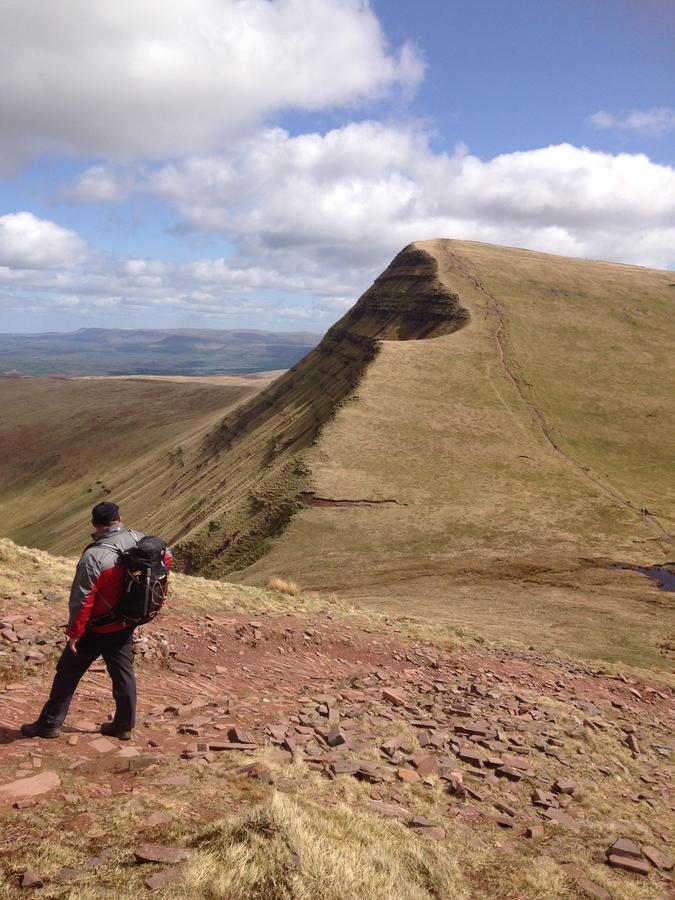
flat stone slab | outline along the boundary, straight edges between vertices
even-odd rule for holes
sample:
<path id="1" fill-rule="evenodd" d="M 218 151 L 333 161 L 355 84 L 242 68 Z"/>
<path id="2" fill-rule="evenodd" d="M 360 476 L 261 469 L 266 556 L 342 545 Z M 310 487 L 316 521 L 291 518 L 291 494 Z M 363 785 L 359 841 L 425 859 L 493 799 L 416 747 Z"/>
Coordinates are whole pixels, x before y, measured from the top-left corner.
<path id="1" fill-rule="evenodd" d="M 399 805 L 387 803 L 383 801 L 371 800 L 370 799 L 365 801 L 366 806 L 370 809 L 386 817 L 396 818 L 402 821 L 406 822 L 412 819 L 412 813 L 407 809 Z"/>
<path id="2" fill-rule="evenodd" d="M 44 887 L 44 882 L 40 876 L 27 870 L 23 875 L 20 884 L 21 887 L 25 889 L 38 889 Z"/>
<path id="3" fill-rule="evenodd" d="M 119 745 L 111 741 L 105 737 L 100 737 L 90 742 L 88 746 L 95 750 L 97 752 L 103 754 L 119 749 Z"/>
<path id="4" fill-rule="evenodd" d="M 182 870 L 178 867 L 172 867 L 160 871 L 146 878 L 144 883 L 150 891 L 160 890 L 170 885 L 178 882 L 182 880 L 183 874 Z"/>
<path id="5" fill-rule="evenodd" d="M 607 855 L 617 856 L 634 859 L 642 859 L 642 853 L 640 847 L 634 842 L 625 838 L 620 838 L 615 841 L 607 851 Z"/>
<path id="6" fill-rule="evenodd" d="M 78 720 L 73 722 L 69 729 L 67 726 L 64 731 L 71 731 L 83 733 L 100 733 L 100 726 L 92 721 L 86 720 Z"/>
<path id="7" fill-rule="evenodd" d="M 382 692 L 382 698 L 390 703 L 395 706 L 404 706 L 406 702 L 405 698 L 399 693 L 393 690 L 389 689 L 384 689 Z"/>
<path id="8" fill-rule="evenodd" d="M 137 861 L 141 863 L 161 863 L 171 865 L 175 865 L 187 858 L 187 852 L 180 848 L 168 847 L 156 844 L 147 843 L 138 846 L 134 851 L 134 855 Z"/>
<path id="9" fill-rule="evenodd" d="M 611 900 L 611 895 L 605 888 L 592 881 L 579 866 L 572 864 L 567 864 L 562 866 L 563 870 L 568 877 L 574 881 L 590 896 L 602 900 Z"/>
<path id="10" fill-rule="evenodd" d="M 651 846 L 642 846 L 642 852 L 652 865 L 660 869 L 667 871 L 671 870 L 674 866 L 674 862 L 672 857 L 667 856 L 656 848 Z"/>
<path id="11" fill-rule="evenodd" d="M 29 798 L 34 797 L 47 792 L 59 786 L 61 782 L 60 778 L 55 772 L 49 771 L 45 771 L 34 776 L 16 780 L 0 786 L 0 801 L 5 801 L 12 802 Z"/>
<path id="12" fill-rule="evenodd" d="M 235 744 L 253 744 L 254 746 L 258 743 L 255 738 L 251 733 L 240 727 L 236 726 L 229 729 L 227 734 L 229 741 Z"/>
<path id="13" fill-rule="evenodd" d="M 650 868 L 649 864 L 643 860 L 631 859 L 623 856 L 609 855 L 608 862 L 610 866 L 635 874 L 639 874 L 645 876 L 649 874 Z"/>

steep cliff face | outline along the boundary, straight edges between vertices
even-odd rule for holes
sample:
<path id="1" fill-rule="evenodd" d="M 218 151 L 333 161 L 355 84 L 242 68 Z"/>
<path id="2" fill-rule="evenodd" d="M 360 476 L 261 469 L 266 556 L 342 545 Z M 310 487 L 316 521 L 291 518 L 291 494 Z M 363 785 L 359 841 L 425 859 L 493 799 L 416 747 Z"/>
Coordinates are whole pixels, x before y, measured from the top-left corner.
<path id="1" fill-rule="evenodd" d="M 351 310 L 328 331 L 318 347 L 264 391 L 226 417 L 203 441 L 201 466 L 214 473 L 216 468 L 224 476 L 222 481 L 209 487 L 211 498 L 205 500 L 207 521 L 182 532 L 180 550 L 188 570 L 222 574 L 248 565 L 265 552 L 269 540 L 283 530 L 298 506 L 301 493 L 311 490 L 311 479 L 303 460 L 303 451 L 312 445 L 322 428 L 353 391 L 378 351 L 379 342 L 429 339 L 454 332 L 465 325 L 469 316 L 457 297 L 439 281 L 436 258 L 412 244 L 403 250 Z"/>

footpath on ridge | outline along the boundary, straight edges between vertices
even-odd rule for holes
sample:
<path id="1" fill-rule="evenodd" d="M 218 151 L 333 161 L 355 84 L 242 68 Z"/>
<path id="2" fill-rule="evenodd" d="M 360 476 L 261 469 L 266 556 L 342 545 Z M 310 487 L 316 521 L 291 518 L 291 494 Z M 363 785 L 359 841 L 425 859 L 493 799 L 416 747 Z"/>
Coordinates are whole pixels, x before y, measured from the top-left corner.
<path id="1" fill-rule="evenodd" d="M 636 879 L 644 896 L 667 897 L 672 889 L 672 771 L 674 695 L 665 684 L 535 653 L 488 648 L 472 642 L 455 650 L 327 614 L 312 619 L 274 613 L 197 615 L 180 612 L 180 600 L 138 639 L 139 724 L 130 743 L 121 743 L 95 733 L 111 709 L 110 682 L 102 664 L 96 665 L 81 683 L 62 737 L 52 741 L 22 739 L 18 727 L 36 717 L 51 680 L 64 598 L 46 596 L 42 607 L 22 603 L 20 595 L 0 597 L 0 659 L 21 661 L 22 674 L 0 687 L 0 805 L 4 817 L 0 862 L 7 884 L 18 888 L 22 880 L 95 885 L 109 847 L 96 831 L 105 826 L 105 801 L 123 798 L 144 815 L 125 837 L 134 843 L 130 862 L 143 869 L 150 890 L 180 881 L 188 851 L 176 845 L 171 812 L 163 812 L 163 798 L 184 798 L 193 827 L 242 809 L 246 802 L 238 793 L 230 808 L 214 809 L 199 800 L 204 786 L 251 779 L 259 791 L 293 792 L 307 770 L 341 786 L 339 800 L 401 822 L 413 840 L 443 841 L 458 828 L 473 847 L 493 847 L 506 856 L 526 860 L 545 855 L 561 866 L 578 896 L 629 896 Z M 51 876 L 23 870 L 16 858 L 17 841 L 58 840 L 60 834 L 79 830 L 90 857 Z"/>

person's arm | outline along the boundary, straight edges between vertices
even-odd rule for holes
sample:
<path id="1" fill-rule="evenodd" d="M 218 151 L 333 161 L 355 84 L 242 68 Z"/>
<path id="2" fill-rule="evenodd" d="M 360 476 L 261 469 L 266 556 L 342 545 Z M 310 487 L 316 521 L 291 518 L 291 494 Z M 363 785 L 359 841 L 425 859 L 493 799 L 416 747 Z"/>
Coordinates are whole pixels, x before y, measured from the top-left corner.
<path id="1" fill-rule="evenodd" d="M 76 644 L 84 632 L 92 611 L 94 600 L 94 589 L 101 571 L 101 566 L 94 555 L 85 551 L 77 566 L 70 593 L 69 602 L 69 620 L 66 633 L 71 651 L 76 653 Z"/>

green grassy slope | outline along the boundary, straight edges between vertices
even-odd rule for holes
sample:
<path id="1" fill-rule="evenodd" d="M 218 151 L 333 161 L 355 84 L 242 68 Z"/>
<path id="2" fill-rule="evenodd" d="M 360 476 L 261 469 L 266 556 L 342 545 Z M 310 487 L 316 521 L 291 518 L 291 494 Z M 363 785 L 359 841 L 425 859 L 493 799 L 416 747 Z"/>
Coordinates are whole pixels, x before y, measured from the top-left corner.
<path id="1" fill-rule="evenodd" d="M 672 546 L 665 533 L 673 530 L 672 450 L 675 422 L 653 415 L 669 407 L 675 385 L 668 336 L 675 292 L 668 286 L 672 274 L 460 242 L 429 242 L 423 245 L 437 260 L 442 280 L 471 314 L 471 322 L 459 332 L 429 340 L 385 342 L 357 388 L 305 458 L 315 493 L 324 498 L 396 500 L 383 508 L 303 509 L 274 551 L 278 559 L 324 553 L 453 555 L 468 553 L 525 557 L 545 551 L 569 556 L 621 554 L 637 559 L 636 543 L 653 542 L 653 554 L 667 553 Z M 652 510 L 654 517 L 639 515 L 641 506 Z"/>
<path id="2" fill-rule="evenodd" d="M 273 573 L 287 573 L 314 587 L 341 591 L 361 602 L 428 614 L 489 633 L 605 654 L 609 636 L 619 657 L 638 659 L 647 652 L 662 662 L 659 640 L 672 624 L 672 605 L 637 576 L 606 575 L 583 560 L 660 561 L 672 557 L 674 419 L 657 413 L 671 407 L 675 381 L 668 339 L 674 295 L 672 273 L 557 257 L 480 244 L 442 241 L 417 244 L 437 262 L 441 282 L 470 314 L 470 322 L 458 332 L 428 340 L 384 342 L 357 387 L 303 458 L 314 495 L 324 499 L 397 501 L 381 505 L 302 508 L 270 552 L 241 576 L 253 584 Z M 631 624 L 644 618 L 636 606 L 651 603 L 646 630 L 638 636 Z"/>

